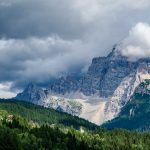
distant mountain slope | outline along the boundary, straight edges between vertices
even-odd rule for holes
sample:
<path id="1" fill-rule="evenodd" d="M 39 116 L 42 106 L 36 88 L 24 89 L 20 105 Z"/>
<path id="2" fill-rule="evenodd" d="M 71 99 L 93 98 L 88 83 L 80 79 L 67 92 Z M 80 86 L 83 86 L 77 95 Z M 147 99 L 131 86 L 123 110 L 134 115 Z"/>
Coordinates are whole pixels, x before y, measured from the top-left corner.
<path id="1" fill-rule="evenodd" d="M 138 130 L 143 131 L 150 130 L 150 80 L 145 80 L 145 82 L 141 83 L 139 87 L 136 90 L 133 96 L 129 102 L 127 104 L 122 110 L 121 112 L 117 118 L 103 125 L 103 127 L 110 128 L 108 129 L 119 128 L 123 128 L 131 130 Z"/>
<path id="2" fill-rule="evenodd" d="M 96 125 L 89 122 L 83 119 L 81 119 L 78 117 L 73 116 L 62 112 L 59 112 L 49 108 L 45 108 L 41 106 L 35 105 L 31 103 L 19 101 L 13 100 L 2 100 L 1 98 L 0 103 L 0 110 L 3 110 L 8 112 L 9 114 L 18 115 L 22 117 L 27 119 L 28 121 L 33 120 L 31 121 L 36 122 L 40 125 L 45 124 L 55 124 L 59 125 L 72 126 L 76 128 L 80 128 L 80 126 L 84 127 L 88 129 L 94 129 L 98 127 Z"/>
<path id="3" fill-rule="evenodd" d="M 113 48 L 111 53 L 106 57 L 101 57 L 93 58 L 92 62 L 87 71 L 83 76 L 78 79 L 74 77 L 69 76 L 65 77 L 61 77 L 61 78 L 53 82 L 45 89 L 39 87 L 33 84 L 29 84 L 22 93 L 19 93 L 16 97 L 16 99 L 21 100 L 28 101 L 46 107 L 54 108 L 54 109 L 63 111 L 73 115 L 79 116 L 99 125 L 106 121 L 110 120 L 114 118 L 119 114 L 122 107 L 125 106 L 133 94 L 137 86 L 145 79 L 150 79 L 150 58 L 140 59 L 136 61 L 131 61 L 126 57 L 121 55 L 121 46 L 118 45 Z"/>

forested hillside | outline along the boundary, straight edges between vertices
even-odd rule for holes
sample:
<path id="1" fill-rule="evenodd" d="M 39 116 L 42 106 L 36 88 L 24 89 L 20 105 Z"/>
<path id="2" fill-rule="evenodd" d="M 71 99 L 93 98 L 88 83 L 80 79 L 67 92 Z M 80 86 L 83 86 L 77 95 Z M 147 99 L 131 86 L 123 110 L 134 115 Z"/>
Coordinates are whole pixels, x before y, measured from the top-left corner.
<path id="1" fill-rule="evenodd" d="M 80 129 L 82 130 L 77 130 L 73 128 L 69 127 L 59 126 L 55 125 L 46 125 L 38 126 L 36 123 L 28 121 L 24 118 L 10 114 L 6 111 L 0 111 L 0 115 L 1 119 L 0 124 L 0 150 L 81 150 L 136 150 L 149 150 L 150 144 L 150 133 L 143 133 L 131 132 L 124 130 L 118 129 L 111 131 L 106 130 L 102 129 L 98 129 L 93 131 L 86 130 Z"/>
<path id="2" fill-rule="evenodd" d="M 149 150 L 150 144 L 150 134 L 148 133 L 129 132 L 129 131 L 121 129 L 116 129 L 111 131 L 103 129 L 92 124 L 84 120 L 77 117 L 74 117 L 64 113 L 60 113 L 50 109 L 48 109 L 28 103 L 12 101 L 1 100 L 0 103 L 0 150 L 81 150 L 141 150 Z"/>
<path id="3" fill-rule="evenodd" d="M 10 114 L 12 114 L 20 116 L 28 120 L 28 121 L 32 121 L 38 124 L 38 125 L 51 124 L 63 125 L 67 126 L 71 126 L 75 128 L 79 129 L 81 126 L 90 129 L 94 129 L 98 127 L 95 124 L 91 123 L 90 122 L 75 116 L 69 115 L 69 114 L 57 111 L 54 110 L 49 108 L 45 108 L 41 106 L 35 105 L 34 104 L 21 101 L 17 101 L 12 99 L 8 100 L 2 100 L 1 98 L 0 103 L 0 110 L 5 110 Z"/>

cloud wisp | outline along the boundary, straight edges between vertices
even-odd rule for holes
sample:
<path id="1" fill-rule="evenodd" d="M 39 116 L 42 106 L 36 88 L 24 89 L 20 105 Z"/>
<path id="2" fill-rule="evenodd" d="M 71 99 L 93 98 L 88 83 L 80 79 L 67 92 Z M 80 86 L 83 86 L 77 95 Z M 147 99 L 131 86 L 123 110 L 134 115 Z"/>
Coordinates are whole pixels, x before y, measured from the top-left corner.
<path id="1" fill-rule="evenodd" d="M 7 82 L 5 83 L 1 83 L 0 86 L 0 98 L 11 98 L 16 96 L 16 93 L 11 91 L 11 85 L 12 83 Z"/>
<path id="2" fill-rule="evenodd" d="M 149 24 L 140 22 L 140 23 L 137 24 L 130 30 L 129 35 L 123 42 L 122 54 L 128 57 L 129 59 L 136 60 L 141 58 L 145 58 L 150 57 L 150 26 Z"/>

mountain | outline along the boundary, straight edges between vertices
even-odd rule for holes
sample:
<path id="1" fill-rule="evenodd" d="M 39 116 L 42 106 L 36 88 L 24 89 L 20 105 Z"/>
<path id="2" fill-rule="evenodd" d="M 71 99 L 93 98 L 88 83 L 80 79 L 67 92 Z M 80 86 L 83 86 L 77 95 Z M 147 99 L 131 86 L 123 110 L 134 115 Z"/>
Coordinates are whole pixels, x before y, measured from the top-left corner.
<path id="1" fill-rule="evenodd" d="M 24 92 L 17 95 L 20 99 L 27 101 L 29 101 L 29 103 L 32 99 L 32 102 L 38 104 L 40 99 L 41 100 L 42 100 L 46 98 L 46 96 L 44 90 L 41 89 L 43 88 L 38 87 L 36 84 L 32 83 L 31 83 L 25 88 Z"/>
<path id="2" fill-rule="evenodd" d="M 51 95 L 47 90 L 44 90 L 36 85 L 32 83 L 30 83 L 25 89 L 23 92 L 24 93 L 19 93 L 16 98 L 16 99 L 23 100 L 28 102 L 32 102 L 32 103 L 44 106 L 44 107 L 53 108 L 60 111 L 69 113 L 69 114 L 78 116 L 81 112 L 82 106 L 82 104 L 76 101 L 68 99 L 64 99 L 63 97 L 59 97 Z"/>
<path id="3" fill-rule="evenodd" d="M 108 129 L 119 128 L 124 128 L 129 130 L 148 131 L 150 130 L 150 80 L 144 80 L 146 81 L 142 82 L 136 90 L 134 94 L 131 99 L 122 110 L 119 115 L 118 117 L 111 121 L 103 125 L 103 127 L 110 128 Z"/>
<path id="4" fill-rule="evenodd" d="M 145 79 L 150 79 L 150 58 L 140 59 L 136 61 L 131 61 L 126 57 L 121 55 L 121 46 L 115 46 L 110 54 L 106 57 L 98 57 L 93 59 L 92 63 L 89 67 L 87 72 L 81 77 L 77 79 L 73 76 L 61 77 L 60 79 L 56 80 L 52 83 L 45 89 L 40 88 L 33 84 L 29 84 L 27 88 L 21 93 L 16 96 L 16 99 L 28 101 L 42 106 L 49 107 L 75 115 L 79 116 L 97 124 L 101 124 L 116 117 L 120 112 L 121 110 L 126 104 L 130 99 L 138 85 Z"/>

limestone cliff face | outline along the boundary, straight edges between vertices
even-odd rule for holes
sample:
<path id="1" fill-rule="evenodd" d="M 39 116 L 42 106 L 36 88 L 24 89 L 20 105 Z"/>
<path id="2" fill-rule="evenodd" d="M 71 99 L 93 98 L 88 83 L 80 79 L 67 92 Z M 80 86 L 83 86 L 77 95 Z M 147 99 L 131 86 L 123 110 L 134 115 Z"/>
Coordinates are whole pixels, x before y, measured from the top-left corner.
<path id="1" fill-rule="evenodd" d="M 150 93 L 150 79 L 146 79 L 136 88 L 132 96 L 128 102 L 121 110 L 121 111 L 117 117 L 111 121 L 103 125 L 103 127 L 111 129 L 118 128 L 124 128 L 130 130 L 145 131 L 150 131 Z M 145 78 L 149 78 L 148 75 L 144 76 L 142 80 Z"/>
<path id="2" fill-rule="evenodd" d="M 100 105 L 97 109 L 96 113 L 99 118 L 102 116 L 103 119 L 95 119 L 102 121 L 96 122 L 98 124 L 111 119 L 117 116 L 123 106 L 129 101 L 137 86 L 146 78 L 150 79 L 150 58 L 142 59 L 135 61 L 131 61 L 127 58 L 121 55 L 120 47 L 114 47 L 111 53 L 106 57 L 98 57 L 93 59 L 91 64 L 86 74 L 85 74 L 79 79 L 69 76 L 60 78 L 51 84 L 49 86 L 46 90 L 42 90 L 42 91 L 37 88 L 29 89 L 29 87 L 25 89 L 23 93 L 17 95 L 17 99 L 32 101 L 36 103 L 46 101 L 46 106 L 52 107 L 47 104 L 52 102 L 50 96 L 57 96 L 63 98 L 64 101 L 68 101 L 65 99 L 74 99 L 74 101 L 78 100 L 78 103 L 82 103 L 82 108 L 75 110 L 75 116 L 77 114 L 82 116 L 86 116 L 85 118 L 90 120 L 87 115 L 83 114 L 83 110 L 86 112 L 89 112 L 90 116 L 94 115 L 94 108 L 87 111 L 86 108 L 88 102 L 90 106 L 96 102 L 94 100 L 98 101 L 99 98 L 99 102 L 104 101 L 102 109 Z M 59 106 L 59 109 L 63 108 L 63 112 L 64 111 L 68 112 L 67 107 L 72 108 L 68 105 L 61 103 Z M 101 110 L 98 116 L 98 109 Z M 83 104 L 83 100 L 87 100 Z M 58 107 L 55 107 L 56 110 Z M 64 109 L 64 105 L 66 106 Z"/>

